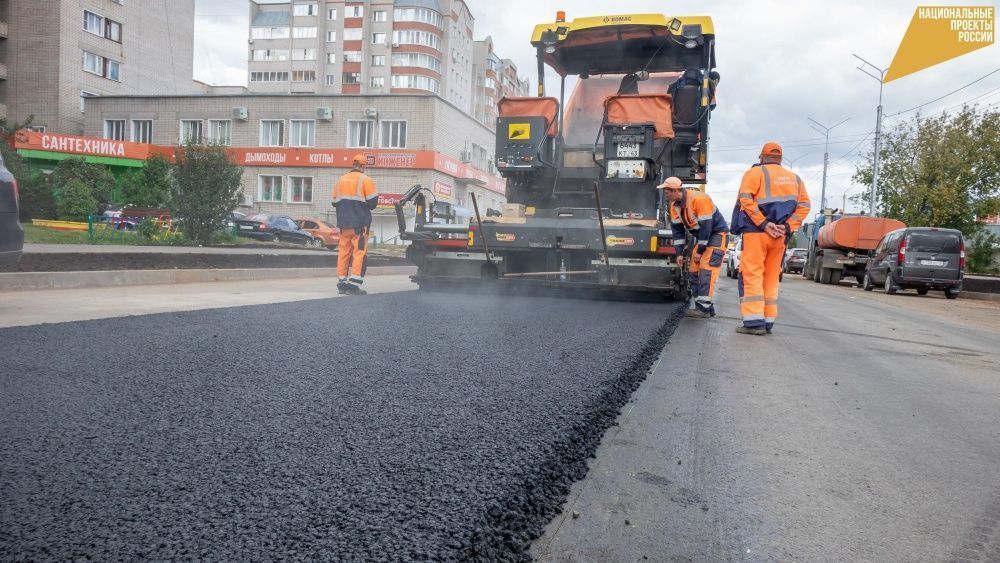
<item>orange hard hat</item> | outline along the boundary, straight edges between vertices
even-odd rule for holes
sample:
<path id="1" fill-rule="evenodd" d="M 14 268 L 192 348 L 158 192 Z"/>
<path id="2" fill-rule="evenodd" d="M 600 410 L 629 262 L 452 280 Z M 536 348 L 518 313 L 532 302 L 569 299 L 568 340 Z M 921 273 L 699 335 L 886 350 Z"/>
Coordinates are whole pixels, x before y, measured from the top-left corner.
<path id="1" fill-rule="evenodd" d="M 663 183 L 658 186 L 659 189 L 676 189 L 682 187 L 682 182 L 679 178 L 675 177 L 668 177 Z"/>
<path id="2" fill-rule="evenodd" d="M 760 156 L 782 156 L 782 147 L 776 142 L 766 142 L 761 151 Z"/>
<path id="3" fill-rule="evenodd" d="M 352 162 L 354 164 L 361 164 L 363 165 L 367 163 L 367 159 L 364 155 L 359 153 L 354 156 Z"/>

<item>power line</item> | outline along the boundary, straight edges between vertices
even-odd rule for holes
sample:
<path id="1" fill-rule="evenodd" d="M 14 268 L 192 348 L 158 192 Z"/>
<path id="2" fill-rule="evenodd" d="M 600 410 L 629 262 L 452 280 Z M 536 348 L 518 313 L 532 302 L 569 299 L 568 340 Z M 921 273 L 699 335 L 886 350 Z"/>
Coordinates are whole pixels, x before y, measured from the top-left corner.
<path id="1" fill-rule="evenodd" d="M 997 68 L 983 76 L 959 88 L 932 100 L 911 108 L 885 116 L 886 117 L 891 117 L 910 112 L 945 98 L 981 81 L 990 76 L 1000 71 L 1000 68 Z"/>
<path id="2" fill-rule="evenodd" d="M 748 151 L 759 150 L 760 145 L 754 145 L 743 148 L 711 148 L 715 152 L 744 152 Z M 825 142 L 817 142 L 819 143 L 801 144 L 782 144 L 782 148 L 800 148 L 809 147 L 824 146 Z M 842 144 L 854 142 L 857 139 L 847 139 L 849 140 L 835 141 L 831 141 L 831 144 Z"/>
<path id="3" fill-rule="evenodd" d="M 747 144 L 725 145 L 714 147 L 714 150 L 734 148 L 732 149 L 743 148 L 758 148 L 762 145 L 758 143 L 759 144 Z M 839 139 L 845 139 L 854 138 L 866 134 L 862 132 L 847 134 L 839 136 L 831 136 L 830 140 Z M 802 139 L 785 141 L 785 143 L 796 143 L 817 141 L 816 137 L 815 138 Z M 787 145 L 783 145 L 783 147 Z"/>

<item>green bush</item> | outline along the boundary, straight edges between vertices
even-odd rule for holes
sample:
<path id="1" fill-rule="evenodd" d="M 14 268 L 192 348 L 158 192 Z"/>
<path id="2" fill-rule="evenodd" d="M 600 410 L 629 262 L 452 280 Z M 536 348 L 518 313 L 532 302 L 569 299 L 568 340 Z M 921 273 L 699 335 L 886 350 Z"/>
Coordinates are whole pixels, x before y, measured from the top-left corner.
<path id="1" fill-rule="evenodd" d="M 57 201 L 61 199 L 61 194 L 69 182 L 73 180 L 78 180 L 88 186 L 91 196 L 100 202 L 108 203 L 112 201 L 112 191 L 116 184 L 115 178 L 104 165 L 87 163 L 81 158 L 72 158 L 61 161 L 50 176 L 51 187 Z"/>
<path id="2" fill-rule="evenodd" d="M 208 243 L 219 225 L 224 223 L 240 202 L 242 168 L 231 162 L 224 147 L 188 144 L 178 151 L 177 163 L 173 170 L 171 196 L 173 211 L 176 216 L 181 218 L 181 228 L 188 239 L 199 244 Z"/>
<path id="3" fill-rule="evenodd" d="M 145 239 L 152 240 L 163 231 L 162 224 L 159 222 L 151 218 L 147 218 L 138 224 L 137 229 L 138 234 Z"/>
<path id="4" fill-rule="evenodd" d="M 967 270 L 974 273 L 988 273 L 992 274 L 999 273 L 994 261 L 1000 246 L 1000 238 L 985 230 L 977 230 L 967 240 Z"/>
<path id="5" fill-rule="evenodd" d="M 92 194 L 90 186 L 78 179 L 70 179 L 63 187 L 57 205 L 57 214 L 59 219 L 71 221 L 86 221 L 89 215 L 96 214 L 98 203 Z"/>
<path id="6" fill-rule="evenodd" d="M 42 174 L 31 174 L 24 178 L 18 178 L 18 185 L 20 194 L 19 211 L 21 221 L 27 221 L 31 219 L 54 219 L 57 215 L 57 207 L 51 184 L 46 176 Z"/>
<path id="7" fill-rule="evenodd" d="M 155 155 L 146 161 L 141 170 L 128 173 L 121 178 L 120 183 L 123 201 L 129 205 L 140 207 L 163 208 L 169 207 L 170 199 L 171 165 L 163 156 Z"/>

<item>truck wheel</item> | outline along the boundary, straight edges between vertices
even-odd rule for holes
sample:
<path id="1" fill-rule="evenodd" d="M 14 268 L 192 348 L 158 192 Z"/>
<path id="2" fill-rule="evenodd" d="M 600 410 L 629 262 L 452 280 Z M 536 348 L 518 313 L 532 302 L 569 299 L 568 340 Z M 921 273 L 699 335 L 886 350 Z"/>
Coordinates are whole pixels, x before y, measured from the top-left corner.
<path id="1" fill-rule="evenodd" d="M 956 288 L 947 288 L 944 293 L 947 299 L 956 299 L 961 291 Z"/>
<path id="2" fill-rule="evenodd" d="M 928 288 L 917 288 L 917 294 L 921 296 L 924 296 L 928 294 Z"/>
<path id="3" fill-rule="evenodd" d="M 821 283 L 827 285 L 831 284 L 832 274 L 832 269 L 823 267 L 820 267 L 818 278 Z"/>
<path id="4" fill-rule="evenodd" d="M 838 269 L 834 269 L 830 268 L 830 283 L 833 285 L 839 285 L 842 275 L 842 270 Z"/>
<path id="5" fill-rule="evenodd" d="M 860 286 L 863 284 L 864 276 L 862 275 L 857 275 L 855 277 L 858 284 Z"/>
<path id="6" fill-rule="evenodd" d="M 891 272 L 887 271 L 884 286 L 884 290 L 886 294 L 893 295 L 897 293 L 898 289 L 897 287 L 893 285 L 892 281 Z"/>
<path id="7" fill-rule="evenodd" d="M 866 272 L 862 279 L 861 285 L 864 291 L 872 291 L 874 288 L 874 284 L 871 279 L 870 274 Z"/>

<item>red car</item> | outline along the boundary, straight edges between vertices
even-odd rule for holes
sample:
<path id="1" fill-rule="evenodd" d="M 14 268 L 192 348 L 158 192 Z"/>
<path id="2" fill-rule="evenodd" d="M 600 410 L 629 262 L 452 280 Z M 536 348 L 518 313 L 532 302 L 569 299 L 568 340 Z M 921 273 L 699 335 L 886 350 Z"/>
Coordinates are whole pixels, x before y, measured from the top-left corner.
<path id="1" fill-rule="evenodd" d="M 296 224 L 304 231 L 308 232 L 316 239 L 322 242 L 323 246 L 330 248 L 336 247 L 339 243 L 339 229 L 330 225 L 323 221 L 315 219 L 302 219 L 296 220 Z"/>

